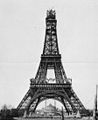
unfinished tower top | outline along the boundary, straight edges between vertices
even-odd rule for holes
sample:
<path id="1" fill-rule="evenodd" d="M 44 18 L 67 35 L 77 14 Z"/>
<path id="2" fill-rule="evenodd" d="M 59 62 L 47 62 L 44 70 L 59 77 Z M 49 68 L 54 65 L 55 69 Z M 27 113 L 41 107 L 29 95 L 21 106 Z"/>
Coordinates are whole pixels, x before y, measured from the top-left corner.
<path id="1" fill-rule="evenodd" d="M 56 14 L 55 10 L 50 9 L 52 10 L 47 10 L 47 18 L 45 19 L 55 19 L 56 18 Z"/>

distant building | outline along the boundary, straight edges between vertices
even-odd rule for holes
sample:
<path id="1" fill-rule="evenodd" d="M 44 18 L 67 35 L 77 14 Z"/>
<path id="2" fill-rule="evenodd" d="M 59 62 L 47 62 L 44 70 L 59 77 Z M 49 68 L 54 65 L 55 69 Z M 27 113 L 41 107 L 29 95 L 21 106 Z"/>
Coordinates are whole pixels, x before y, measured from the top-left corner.
<path id="1" fill-rule="evenodd" d="M 37 111 L 37 113 L 42 115 L 49 116 L 60 116 L 61 115 L 61 111 L 57 108 L 51 104 L 50 104 L 44 108 L 41 109 Z"/>

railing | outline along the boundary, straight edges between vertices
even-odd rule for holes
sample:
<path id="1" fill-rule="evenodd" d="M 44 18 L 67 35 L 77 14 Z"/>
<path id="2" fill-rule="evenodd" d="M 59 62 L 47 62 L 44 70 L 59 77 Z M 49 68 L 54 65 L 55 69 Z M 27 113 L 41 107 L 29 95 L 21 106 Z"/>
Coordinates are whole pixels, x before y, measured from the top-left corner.
<path id="1" fill-rule="evenodd" d="M 64 88 L 62 87 L 67 88 L 71 87 L 71 84 L 67 83 L 65 84 L 31 84 L 30 87 L 34 87 L 43 88 L 47 87 L 45 88 L 56 88 L 54 87 L 59 88 Z"/>

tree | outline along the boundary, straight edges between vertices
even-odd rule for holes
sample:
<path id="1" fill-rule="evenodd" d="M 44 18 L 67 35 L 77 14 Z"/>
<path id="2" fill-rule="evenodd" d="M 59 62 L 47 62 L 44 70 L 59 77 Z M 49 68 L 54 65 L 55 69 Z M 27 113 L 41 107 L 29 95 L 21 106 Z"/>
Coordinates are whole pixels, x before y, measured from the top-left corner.
<path id="1" fill-rule="evenodd" d="M 8 109 L 7 105 L 5 103 L 2 107 L 1 111 L 0 112 L 0 120 L 13 120 L 13 118 L 11 114 L 11 109 Z"/>

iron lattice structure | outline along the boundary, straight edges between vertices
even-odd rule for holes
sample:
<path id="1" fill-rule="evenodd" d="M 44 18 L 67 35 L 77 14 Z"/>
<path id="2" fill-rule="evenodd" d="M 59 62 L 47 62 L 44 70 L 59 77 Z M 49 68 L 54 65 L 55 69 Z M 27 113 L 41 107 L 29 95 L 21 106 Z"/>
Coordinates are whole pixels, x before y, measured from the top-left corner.
<path id="1" fill-rule="evenodd" d="M 46 25 L 46 29 L 44 46 L 43 53 L 41 56 L 41 58 L 38 70 L 36 75 L 34 79 L 32 78 L 30 83 L 30 87 L 28 91 L 20 103 L 17 108 L 19 110 L 23 109 L 25 110 L 27 115 L 31 114 L 31 112 L 35 112 L 36 108 L 37 108 L 38 104 L 44 100 L 52 98 L 59 101 L 63 104 L 65 108 L 67 113 L 75 113 L 79 110 L 81 114 L 85 112 L 86 110 L 82 103 L 79 99 L 75 93 L 72 88 L 72 83 L 70 79 L 68 79 L 64 70 L 61 60 L 61 55 L 59 52 L 57 37 L 56 24 L 57 26 L 56 14 L 54 10 L 49 10 L 48 12 L 47 10 Z M 48 69 L 52 69 L 54 70 L 55 78 L 55 83 L 49 83 L 47 80 L 47 71 Z"/>

